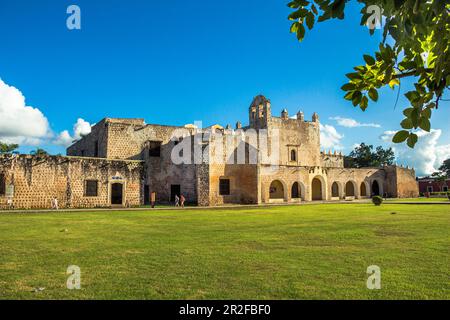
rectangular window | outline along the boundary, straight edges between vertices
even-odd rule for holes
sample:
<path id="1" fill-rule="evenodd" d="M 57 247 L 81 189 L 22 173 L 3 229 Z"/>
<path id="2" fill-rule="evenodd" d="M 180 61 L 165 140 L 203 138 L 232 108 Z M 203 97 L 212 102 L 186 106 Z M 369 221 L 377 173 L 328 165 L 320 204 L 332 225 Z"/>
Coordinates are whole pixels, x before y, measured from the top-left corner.
<path id="1" fill-rule="evenodd" d="M 6 191 L 6 183 L 5 179 L 6 181 L 4 174 L 0 174 L 0 196 L 5 195 Z"/>
<path id="2" fill-rule="evenodd" d="M 98 181 L 96 180 L 86 180 L 85 189 L 85 196 L 88 197 L 97 197 L 98 195 Z"/>
<path id="3" fill-rule="evenodd" d="M 444 192 L 448 192 L 448 186 L 443 186 L 442 192 L 443 191 Z"/>
<path id="4" fill-rule="evenodd" d="M 161 155 L 161 145 L 162 143 L 158 141 L 150 141 L 149 150 L 149 156 L 152 157 L 160 157 Z"/>
<path id="5" fill-rule="evenodd" d="M 230 195 L 230 180 L 228 179 L 220 179 L 219 188 L 219 194 L 222 195 Z"/>
<path id="6" fill-rule="evenodd" d="M 432 186 L 428 186 L 427 188 L 427 192 L 433 192 L 433 187 Z"/>

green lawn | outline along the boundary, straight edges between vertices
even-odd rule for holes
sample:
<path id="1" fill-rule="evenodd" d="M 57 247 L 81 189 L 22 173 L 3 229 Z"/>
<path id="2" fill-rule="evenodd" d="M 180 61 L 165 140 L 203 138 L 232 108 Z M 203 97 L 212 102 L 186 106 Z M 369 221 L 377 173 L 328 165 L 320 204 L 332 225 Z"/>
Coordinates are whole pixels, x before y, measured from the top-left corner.
<path id="1" fill-rule="evenodd" d="M 450 245 L 450 206 L 438 205 L 386 205 L 378 208 L 370 204 L 328 204 L 322 205 L 235 209 L 167 211 L 23 214 L 14 213 L 0 214 L 0 299 L 277 299 L 450 299 L 449 249 Z M 81 269 L 81 290 L 66 290 L 66 270 L 69 265 L 78 265 Z M 382 290 L 368 290 L 366 268 L 371 265 L 379 265 L 382 273 Z M 36 287 L 45 287 L 42 292 L 31 292 Z"/>
<path id="2" fill-rule="evenodd" d="M 428 198 L 422 197 L 418 198 L 397 198 L 384 200 L 387 202 L 446 202 L 450 203 L 449 199 L 446 197 L 439 197 L 441 198 L 433 197 Z"/>

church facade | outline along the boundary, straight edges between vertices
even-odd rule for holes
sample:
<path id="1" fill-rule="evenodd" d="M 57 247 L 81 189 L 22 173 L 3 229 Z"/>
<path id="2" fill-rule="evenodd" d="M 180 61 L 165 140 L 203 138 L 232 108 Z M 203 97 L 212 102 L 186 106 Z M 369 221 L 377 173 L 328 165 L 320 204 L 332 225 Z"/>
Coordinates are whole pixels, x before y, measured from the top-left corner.
<path id="1" fill-rule="evenodd" d="M 284 109 L 279 118 L 272 115 L 270 101 L 263 96 L 256 96 L 249 107 L 249 121 L 247 126 L 243 126 L 238 122 L 234 128 L 216 125 L 204 128 L 198 125 L 174 126 L 146 124 L 143 119 L 121 119 L 105 118 L 92 127 L 92 132 L 67 148 L 67 156 L 4 155 L 0 157 L 0 208 L 5 208 L 12 204 L 17 208 L 49 208 L 55 197 L 61 208 L 85 208 L 144 205 L 149 203 L 151 193 L 155 191 L 158 204 L 173 202 L 175 195 L 183 194 L 188 202 L 202 206 L 214 206 L 234 204 L 297 203 L 304 201 L 327 201 L 369 198 L 374 195 L 383 195 L 389 197 L 416 197 L 419 193 L 414 170 L 397 166 L 385 166 L 377 168 L 344 168 L 342 153 L 321 151 L 319 117 L 315 113 L 308 122 L 301 111 L 291 118 Z"/>

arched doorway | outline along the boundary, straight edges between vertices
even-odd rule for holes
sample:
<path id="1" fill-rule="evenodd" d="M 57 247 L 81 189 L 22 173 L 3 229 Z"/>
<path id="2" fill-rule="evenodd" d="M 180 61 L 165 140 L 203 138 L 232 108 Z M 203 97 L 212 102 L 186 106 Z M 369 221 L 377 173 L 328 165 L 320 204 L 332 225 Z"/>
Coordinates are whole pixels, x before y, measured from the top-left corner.
<path id="1" fill-rule="evenodd" d="M 284 189 L 283 184 L 278 180 L 276 180 L 271 183 L 269 192 L 270 194 L 270 199 L 284 199 Z"/>
<path id="2" fill-rule="evenodd" d="M 362 197 L 366 197 L 367 195 L 367 191 L 366 184 L 363 182 L 362 181 L 360 188 L 360 196 Z"/>
<path id="3" fill-rule="evenodd" d="M 296 182 L 292 185 L 291 192 L 291 198 L 294 199 L 299 199 L 300 197 L 300 187 L 298 182 Z"/>
<path id="4" fill-rule="evenodd" d="M 322 188 L 323 188 L 321 180 L 318 178 L 314 178 L 312 181 L 312 187 L 311 185 L 312 193 L 312 200 L 323 200 L 322 193 Z"/>
<path id="5" fill-rule="evenodd" d="M 355 190 L 353 182 L 350 181 L 346 183 L 345 188 L 345 193 L 346 197 L 354 197 L 355 195 Z"/>
<path id="6" fill-rule="evenodd" d="M 378 183 L 378 181 L 374 180 L 372 184 L 372 195 L 375 196 L 379 196 L 380 194 L 380 187 Z"/>
<path id="7" fill-rule="evenodd" d="M 122 205 L 123 203 L 123 184 L 119 183 L 113 183 L 111 186 L 111 204 L 114 205 Z"/>
<path id="8" fill-rule="evenodd" d="M 331 188 L 332 193 L 332 197 L 334 198 L 338 198 L 340 197 L 339 192 L 339 186 L 337 182 L 334 182 L 332 185 L 332 190 Z"/>

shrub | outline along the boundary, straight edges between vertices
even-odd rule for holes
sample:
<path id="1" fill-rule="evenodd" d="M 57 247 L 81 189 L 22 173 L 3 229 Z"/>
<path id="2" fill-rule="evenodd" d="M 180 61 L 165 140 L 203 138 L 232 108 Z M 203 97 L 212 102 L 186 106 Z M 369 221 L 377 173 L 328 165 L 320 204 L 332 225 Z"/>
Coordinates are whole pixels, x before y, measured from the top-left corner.
<path id="1" fill-rule="evenodd" d="M 384 199 L 380 196 L 374 196 L 372 199 L 373 204 L 376 206 L 380 206 L 382 204 L 383 200 Z"/>

